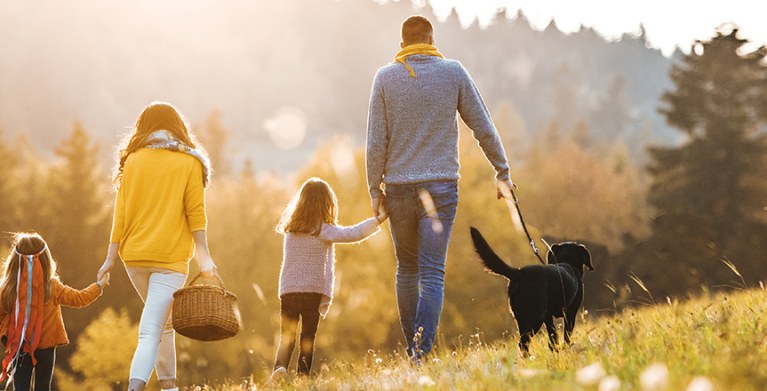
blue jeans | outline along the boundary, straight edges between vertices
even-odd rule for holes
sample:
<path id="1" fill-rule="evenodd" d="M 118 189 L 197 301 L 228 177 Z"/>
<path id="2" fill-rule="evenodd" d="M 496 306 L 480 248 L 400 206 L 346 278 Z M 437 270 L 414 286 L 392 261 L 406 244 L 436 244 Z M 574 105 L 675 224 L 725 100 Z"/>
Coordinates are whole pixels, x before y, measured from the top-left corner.
<path id="1" fill-rule="evenodd" d="M 433 345 L 443 305 L 446 256 L 450 236 L 456 213 L 458 198 L 458 188 L 457 181 L 436 181 L 399 185 L 386 184 L 386 204 L 390 219 L 391 232 L 397 259 L 396 290 L 398 306 L 402 330 L 407 340 L 409 356 L 416 358 L 431 351 Z"/>

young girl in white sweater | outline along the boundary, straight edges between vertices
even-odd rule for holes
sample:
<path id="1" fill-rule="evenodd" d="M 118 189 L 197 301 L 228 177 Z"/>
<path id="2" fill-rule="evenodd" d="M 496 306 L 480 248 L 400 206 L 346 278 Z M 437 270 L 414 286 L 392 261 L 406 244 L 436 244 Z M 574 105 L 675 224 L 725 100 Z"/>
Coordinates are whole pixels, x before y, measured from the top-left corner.
<path id="1" fill-rule="evenodd" d="M 310 178 L 304 182 L 297 195 L 285 210 L 276 231 L 284 235 L 284 254 L 281 270 L 279 292 L 281 303 L 281 336 L 271 380 L 276 381 L 285 377 L 292 352 L 295 346 L 297 324 L 301 320 L 300 351 L 297 371 L 299 375 L 307 375 L 311 369 L 315 336 L 320 316 L 327 315 L 333 296 L 334 266 L 334 243 L 352 243 L 361 241 L 381 230 L 377 227 L 387 218 L 386 212 L 382 209 L 377 217 L 372 217 L 352 226 L 346 227 L 337 225 L 338 205 L 337 198 L 330 186 L 324 181 L 318 178 Z"/>

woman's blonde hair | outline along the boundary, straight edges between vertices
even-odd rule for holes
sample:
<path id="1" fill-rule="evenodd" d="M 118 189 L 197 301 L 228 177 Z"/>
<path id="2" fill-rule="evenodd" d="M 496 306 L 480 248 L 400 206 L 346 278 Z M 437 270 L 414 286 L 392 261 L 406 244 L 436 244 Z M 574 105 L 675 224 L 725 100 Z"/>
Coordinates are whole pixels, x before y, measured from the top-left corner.
<path id="1" fill-rule="evenodd" d="M 115 185 L 119 186 L 123 173 L 125 163 L 130 154 L 146 146 L 148 137 L 155 131 L 164 130 L 168 131 L 178 140 L 189 147 L 200 151 L 203 155 L 207 156 L 205 150 L 197 142 L 189 127 L 183 117 L 177 109 L 169 103 L 161 102 L 153 102 L 144 108 L 134 124 L 133 129 L 125 138 L 122 143 L 118 153 L 117 164 L 114 171 L 114 181 Z"/>
<path id="2" fill-rule="evenodd" d="M 323 223 L 337 225 L 337 197 L 328 183 L 319 178 L 314 177 L 306 180 L 301 187 L 299 191 L 286 208 L 277 227 L 277 232 L 282 233 L 304 233 L 316 236 L 320 233 Z"/>
<path id="3" fill-rule="evenodd" d="M 3 271 L 2 280 L 0 280 L 0 299 L 4 308 L 10 311 L 15 305 L 16 300 L 17 280 L 20 263 L 20 255 L 34 255 L 39 253 L 39 258 L 43 273 L 44 291 L 44 301 L 48 302 L 51 296 L 51 284 L 50 280 L 57 277 L 57 265 L 50 252 L 46 243 L 38 233 L 31 232 L 29 233 L 17 233 L 13 234 L 12 248 L 3 266 Z"/>

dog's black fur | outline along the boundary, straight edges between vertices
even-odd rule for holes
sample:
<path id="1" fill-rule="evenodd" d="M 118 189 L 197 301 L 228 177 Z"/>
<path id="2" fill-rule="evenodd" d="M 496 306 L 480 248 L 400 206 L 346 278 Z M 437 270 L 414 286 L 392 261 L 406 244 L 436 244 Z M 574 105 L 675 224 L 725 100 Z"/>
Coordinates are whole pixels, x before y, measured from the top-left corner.
<path id="1" fill-rule="evenodd" d="M 582 279 L 585 267 L 593 270 L 590 253 L 584 245 L 573 242 L 558 243 L 553 245 L 547 255 L 548 265 L 536 265 L 519 268 L 512 267 L 505 263 L 492 249 L 478 230 L 471 226 L 471 235 L 475 248 L 488 272 L 506 277 L 509 281 L 508 286 L 508 295 L 510 308 L 516 319 L 520 334 L 520 348 L 523 354 L 528 355 L 530 338 L 545 324 L 549 337 L 549 347 L 556 350 L 558 338 L 553 317 L 565 317 L 564 340 L 569 345 L 578 310 L 582 305 L 584 288 Z"/>

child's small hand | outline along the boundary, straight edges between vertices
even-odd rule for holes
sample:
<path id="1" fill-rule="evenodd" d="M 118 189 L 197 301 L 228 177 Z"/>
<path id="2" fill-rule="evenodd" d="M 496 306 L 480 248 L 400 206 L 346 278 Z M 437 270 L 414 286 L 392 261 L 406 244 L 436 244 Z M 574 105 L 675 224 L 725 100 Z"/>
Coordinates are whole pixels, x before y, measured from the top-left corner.
<path id="1" fill-rule="evenodd" d="M 97 281 L 97 283 L 101 288 L 102 289 L 109 285 L 110 275 L 110 273 L 106 272 L 108 273 L 104 273 L 101 278 Z"/>
<path id="2" fill-rule="evenodd" d="M 379 224 L 382 224 L 389 217 L 388 212 L 388 211 L 385 206 L 383 204 L 379 206 L 378 213 L 376 217 L 377 220 Z"/>
<path id="3" fill-rule="evenodd" d="M 319 311 L 323 318 L 326 316 L 329 310 L 330 304 L 321 304 L 319 308 Z"/>

